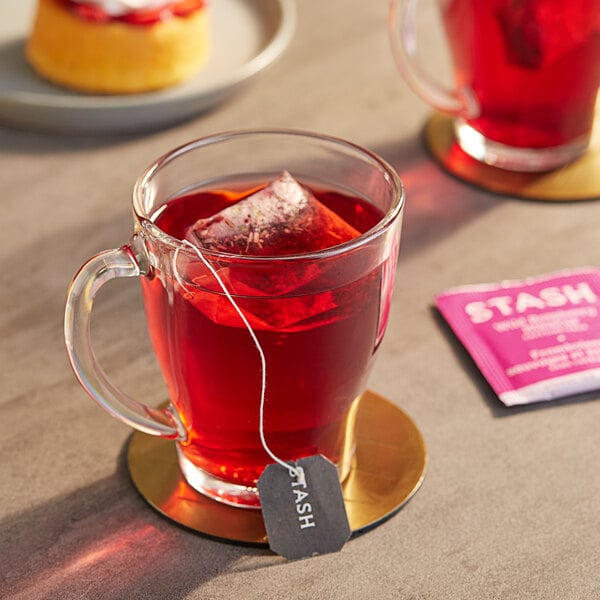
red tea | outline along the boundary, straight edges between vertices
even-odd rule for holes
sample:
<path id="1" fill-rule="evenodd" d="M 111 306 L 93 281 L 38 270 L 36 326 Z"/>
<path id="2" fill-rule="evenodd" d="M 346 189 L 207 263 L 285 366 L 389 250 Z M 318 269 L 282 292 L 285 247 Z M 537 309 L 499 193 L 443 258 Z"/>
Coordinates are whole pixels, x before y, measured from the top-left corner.
<path id="1" fill-rule="evenodd" d="M 449 0 L 442 3 L 444 20 L 455 62 L 457 83 L 472 89 L 481 106 L 481 115 L 467 122 L 488 139 L 516 147 L 540 148 L 564 145 L 587 136 L 591 132 L 596 97 L 600 81 L 600 7 L 597 0 Z"/>
<path id="2" fill-rule="evenodd" d="M 389 295 L 382 303 L 382 265 L 351 277 L 328 259 L 300 261 L 275 261 L 262 256 L 253 268 L 238 268 L 234 254 L 225 266 L 217 260 L 215 266 L 253 329 L 265 354 L 267 383 L 264 419 L 266 440 L 272 450 L 285 461 L 320 453 L 336 463 L 341 462 L 347 417 L 355 399 L 362 391 L 380 335 Z M 192 257 L 184 261 L 177 259 L 186 282 L 175 282 L 169 273 L 154 272 L 142 282 L 150 333 L 173 402 L 189 431 L 189 439 L 181 448 L 186 459 L 214 477 L 252 487 L 270 460 L 260 443 L 259 426 L 261 374 L 259 354 L 247 330 L 231 304 L 202 263 Z M 209 217 L 255 191 L 256 187 L 225 189 L 195 192 L 169 201 L 154 219 L 160 229 L 182 240 L 188 228 L 199 219 Z M 316 198 L 361 233 L 366 231 L 382 219 L 382 213 L 363 199 L 334 191 L 312 190 Z"/>

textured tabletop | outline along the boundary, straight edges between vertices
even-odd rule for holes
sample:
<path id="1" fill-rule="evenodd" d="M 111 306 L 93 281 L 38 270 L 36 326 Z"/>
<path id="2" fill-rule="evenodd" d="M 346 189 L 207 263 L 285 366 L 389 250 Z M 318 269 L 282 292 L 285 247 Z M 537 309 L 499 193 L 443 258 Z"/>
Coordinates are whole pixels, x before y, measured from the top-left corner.
<path id="1" fill-rule="evenodd" d="M 435 294 L 451 286 L 525 277 L 569 267 L 600 265 L 600 202 L 544 203 L 491 194 L 459 181 L 435 165 L 423 147 L 421 135 L 429 110 L 408 88 L 395 70 L 386 33 L 386 2 L 329 0 L 298 3 L 298 26 L 290 48 L 274 65 L 224 103 L 180 125 L 142 135 L 96 136 L 57 135 L 0 127 L 0 368 L 0 598 L 22 599 L 336 599 L 541 599 L 580 600 L 600 598 L 600 392 L 518 408 L 504 408 L 432 306 Z M 266 549 L 219 542 L 176 526 L 149 507 L 130 483 L 125 454 L 131 431 L 102 411 L 81 389 L 68 366 L 61 328 L 67 285 L 79 266 L 93 253 L 125 243 L 131 234 L 130 195 L 135 178 L 150 162 L 168 150 L 194 138 L 224 130 L 286 126 L 344 137 L 378 152 L 398 170 L 406 187 L 407 201 L 392 313 L 368 387 L 400 406 L 417 422 L 428 448 L 429 465 L 424 484 L 412 500 L 390 520 L 346 544 L 339 553 L 289 563 Z M 165 390 L 147 337 L 138 285 L 128 280 L 105 287 L 98 298 L 92 333 L 100 362 L 120 386 L 153 404 L 165 400 Z M 424 53 L 436 57 L 444 47 L 434 29 L 424 34 Z M 435 20 L 427 7 L 423 19 Z"/>

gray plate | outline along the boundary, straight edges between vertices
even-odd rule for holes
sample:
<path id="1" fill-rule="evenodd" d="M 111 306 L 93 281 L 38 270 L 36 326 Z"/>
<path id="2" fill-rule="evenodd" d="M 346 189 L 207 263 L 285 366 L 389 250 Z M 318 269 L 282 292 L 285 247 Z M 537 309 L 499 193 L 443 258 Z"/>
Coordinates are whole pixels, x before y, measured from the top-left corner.
<path id="1" fill-rule="evenodd" d="M 139 132 L 164 127 L 189 118 L 211 107 L 233 93 L 277 59 L 290 43 L 295 29 L 296 13 L 294 0 L 219 0 L 211 3 L 212 33 L 212 54 L 207 66 L 194 78 L 181 85 L 157 92 L 129 95 L 85 95 L 55 86 L 37 77 L 25 60 L 24 48 L 35 6 L 34 0 L 0 3 L 0 123 L 38 130 L 71 133 L 106 133 Z"/>

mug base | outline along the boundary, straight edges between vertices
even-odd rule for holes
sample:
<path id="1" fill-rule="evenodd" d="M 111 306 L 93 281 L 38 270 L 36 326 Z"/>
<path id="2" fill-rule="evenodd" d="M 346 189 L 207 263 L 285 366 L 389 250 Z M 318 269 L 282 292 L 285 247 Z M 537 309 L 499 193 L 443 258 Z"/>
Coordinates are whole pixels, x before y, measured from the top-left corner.
<path id="1" fill-rule="evenodd" d="M 589 146 L 582 156 L 562 168 L 544 172 L 519 172 L 502 169 L 486 164 L 466 154 L 456 140 L 453 117 L 435 111 L 429 117 L 424 128 L 423 137 L 426 148 L 434 160 L 449 173 L 461 180 L 484 190 L 507 196 L 539 201 L 562 202 L 587 201 L 600 199 L 600 179 L 598 175 L 600 168 L 600 119 L 596 120 Z"/>
<path id="2" fill-rule="evenodd" d="M 211 474 L 193 464 L 177 446 L 178 461 L 180 469 L 188 484 L 197 491 L 206 496 L 221 503 L 240 508 L 255 509 L 261 509 L 258 491 L 255 486 L 246 486 L 226 481 Z M 349 474 L 355 447 L 352 443 L 352 450 L 346 454 L 341 464 L 337 466 L 341 484 Z"/>
<path id="3" fill-rule="evenodd" d="M 225 481 L 210 474 L 192 463 L 177 445 L 177 452 L 179 465 L 182 473 L 189 485 L 202 494 L 212 499 L 225 504 L 241 508 L 260 509 L 260 504 L 257 487 L 241 485 Z"/>
<path id="4" fill-rule="evenodd" d="M 368 390 L 361 398 L 356 425 L 356 452 L 350 473 L 341 486 L 349 522 L 354 536 L 370 530 L 393 516 L 413 497 L 424 480 L 427 462 L 426 447 L 420 431 L 413 420 L 394 403 Z M 268 542 L 261 510 L 243 510 L 212 500 L 192 488 L 182 474 L 174 441 L 135 431 L 129 440 L 127 451 L 127 466 L 133 485 L 152 508 L 175 523 L 213 538 L 240 543 L 265 546 Z"/>
<path id="5" fill-rule="evenodd" d="M 242 485 L 225 480 L 209 473 L 194 464 L 177 445 L 178 462 L 182 473 L 189 485 L 202 494 L 212 499 L 227 505 L 243 508 L 257 509 L 261 507 L 257 488 L 253 486 Z M 353 400 L 345 418 L 343 444 L 341 450 L 341 458 L 336 465 L 340 482 L 344 482 L 350 472 L 356 451 L 356 421 L 361 395 Z"/>
<path id="6" fill-rule="evenodd" d="M 519 172 L 545 172 L 561 167 L 573 161 L 584 153 L 589 144 L 589 136 L 582 136 L 567 144 L 559 146 L 546 148 L 530 148 L 510 146 L 488 139 L 461 119 L 454 119 L 454 130 L 457 143 L 466 154 L 479 161 L 498 168 Z"/>

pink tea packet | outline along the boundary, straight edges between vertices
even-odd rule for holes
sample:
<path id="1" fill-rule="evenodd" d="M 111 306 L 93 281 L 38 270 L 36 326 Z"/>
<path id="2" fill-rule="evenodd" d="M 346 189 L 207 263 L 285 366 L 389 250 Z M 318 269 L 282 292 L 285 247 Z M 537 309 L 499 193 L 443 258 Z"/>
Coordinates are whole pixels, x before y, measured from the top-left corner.
<path id="1" fill-rule="evenodd" d="M 600 270 L 593 268 L 580 268 L 564 270 L 526 279 L 451 288 L 436 296 L 435 301 L 437 307 L 500 399 L 505 405 L 509 406 L 554 399 L 600 388 Z"/>

